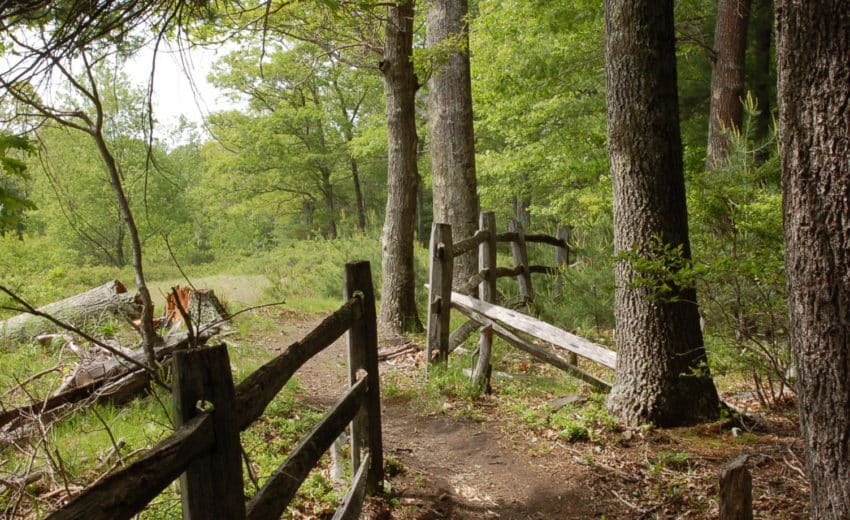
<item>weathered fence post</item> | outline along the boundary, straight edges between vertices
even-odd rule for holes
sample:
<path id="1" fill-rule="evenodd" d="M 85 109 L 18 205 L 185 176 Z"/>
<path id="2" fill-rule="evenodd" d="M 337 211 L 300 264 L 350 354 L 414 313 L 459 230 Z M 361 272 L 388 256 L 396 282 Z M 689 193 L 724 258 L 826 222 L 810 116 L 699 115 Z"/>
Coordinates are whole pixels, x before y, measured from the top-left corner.
<path id="1" fill-rule="evenodd" d="M 479 219 L 479 230 L 487 233 L 487 238 L 479 246 L 479 271 L 482 277 L 482 281 L 479 285 L 479 298 L 483 301 L 491 303 L 497 303 L 496 281 L 496 227 L 495 214 L 491 212 L 481 212 Z M 484 387 L 489 386 L 490 358 L 492 347 L 492 335 L 482 330 L 479 340 L 479 355 L 478 366 L 482 367 L 486 383 Z"/>
<path id="2" fill-rule="evenodd" d="M 491 391 L 490 383 L 491 369 L 489 362 L 492 351 L 492 344 L 493 330 L 492 325 L 486 325 L 480 328 L 479 349 L 479 355 L 477 363 L 472 375 L 472 379 L 475 385 L 483 391 L 489 394 Z"/>
<path id="3" fill-rule="evenodd" d="M 361 298 L 361 312 L 350 328 L 348 334 L 349 360 L 349 378 L 351 386 L 358 381 L 358 370 L 365 370 L 368 378 L 367 401 L 352 423 L 351 441 L 352 455 L 352 473 L 356 473 L 360 465 L 362 448 L 367 446 L 369 450 L 369 466 L 367 476 L 367 492 L 372 493 L 377 491 L 383 478 L 382 432 L 380 402 L 380 378 L 378 368 L 377 333 L 375 302 L 370 265 L 368 261 L 348 262 L 345 269 L 345 300 L 357 296 Z"/>
<path id="4" fill-rule="evenodd" d="M 564 280 L 562 270 L 566 268 L 569 264 L 570 258 L 570 245 L 572 229 L 570 226 L 558 226 L 556 233 L 556 239 L 563 241 L 563 245 L 556 246 L 555 253 L 555 267 L 559 269 L 556 280 L 556 294 L 561 295 L 564 289 Z M 567 361 L 572 365 L 576 366 L 578 363 L 578 356 L 574 353 L 570 352 L 567 357 Z"/>
<path id="5" fill-rule="evenodd" d="M 720 474 L 720 486 L 719 503 L 720 507 L 719 520 L 753 520 L 752 501 L 752 480 L 746 465 L 747 456 L 743 455 L 726 464 Z"/>
<path id="6" fill-rule="evenodd" d="M 174 354 L 173 394 L 176 426 L 181 426 L 200 413 L 198 404 L 208 403 L 212 405 L 213 428 L 215 439 L 212 451 L 206 456 L 191 463 L 180 478 L 181 497 L 184 520 L 201 520 L 211 518 L 224 518 L 240 520 L 245 518 L 245 502 L 243 491 L 241 448 L 237 418 L 235 409 L 234 390 L 229 359 L 225 344 L 212 347 L 179 351 Z"/>
<path id="7" fill-rule="evenodd" d="M 426 348 L 426 359 L 429 365 L 431 361 L 447 362 L 449 351 L 449 328 L 451 304 L 452 276 L 453 278 L 452 229 L 448 224 L 433 223 L 431 232 L 428 313 L 427 323 L 428 333 Z M 436 359 L 433 358 L 435 349 L 437 353 Z"/>
<path id="8" fill-rule="evenodd" d="M 521 266 L 522 270 L 517 276 L 517 280 L 520 298 L 523 304 L 527 306 L 534 300 L 534 296 L 528 257 L 527 246 L 525 239 L 525 233 L 522 225 L 517 220 L 513 219 L 509 221 L 509 231 L 517 233 L 517 240 L 511 242 L 511 246 L 513 259 L 516 266 Z"/>

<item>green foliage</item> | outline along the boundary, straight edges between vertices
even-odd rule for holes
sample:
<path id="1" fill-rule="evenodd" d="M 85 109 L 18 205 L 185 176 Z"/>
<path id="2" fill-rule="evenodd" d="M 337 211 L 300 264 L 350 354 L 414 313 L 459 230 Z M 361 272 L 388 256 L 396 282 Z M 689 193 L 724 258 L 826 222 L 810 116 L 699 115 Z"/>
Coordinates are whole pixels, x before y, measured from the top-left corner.
<path id="1" fill-rule="evenodd" d="M 715 373 L 751 378 L 761 401 L 771 405 L 795 386 L 789 376 L 793 362 L 788 342 L 788 333 L 781 196 L 779 177 L 780 166 L 777 154 L 773 153 L 763 161 L 759 159 L 764 149 L 771 150 L 775 145 L 772 138 L 762 143 L 754 134 L 753 123 L 757 115 L 752 98 L 748 97 L 745 104 L 746 116 L 742 131 L 730 135 L 731 153 L 727 163 L 693 184 L 689 200 L 694 228 L 694 246 L 701 269 L 698 285 L 707 341 Z"/>
<path id="2" fill-rule="evenodd" d="M 647 248 L 637 247 L 631 250 L 622 252 L 618 256 L 618 261 L 627 262 L 633 275 L 632 279 L 628 283 L 629 288 L 639 288 L 645 290 L 647 298 L 655 302 L 670 303 L 680 301 L 682 289 L 695 288 L 696 278 L 702 270 L 695 269 L 691 260 L 685 253 L 683 244 L 674 245 L 666 242 L 659 236 L 653 236 Z"/>
<path id="3" fill-rule="evenodd" d="M 35 205 L 25 194 L 21 181 L 26 181 L 30 179 L 27 169 L 27 163 L 20 157 L 34 153 L 34 147 L 28 139 L 21 137 L 0 132 L 0 236 L 4 236 L 10 232 L 14 232 L 18 237 L 22 235 L 24 228 L 23 216 L 25 211 L 37 209 Z"/>

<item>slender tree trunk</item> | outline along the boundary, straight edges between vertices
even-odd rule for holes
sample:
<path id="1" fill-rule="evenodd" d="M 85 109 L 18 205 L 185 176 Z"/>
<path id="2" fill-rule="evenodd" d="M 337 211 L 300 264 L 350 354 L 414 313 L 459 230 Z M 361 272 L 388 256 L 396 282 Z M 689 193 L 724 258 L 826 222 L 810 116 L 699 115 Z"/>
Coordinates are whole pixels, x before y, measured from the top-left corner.
<path id="1" fill-rule="evenodd" d="M 303 222 L 306 227 L 311 228 L 314 224 L 315 203 L 311 198 L 305 197 L 302 201 L 302 216 Z"/>
<path id="2" fill-rule="evenodd" d="M 386 27 L 384 57 L 381 66 L 385 81 L 388 135 L 388 187 L 386 213 L 382 237 L 382 295 L 379 321 L 382 328 L 389 332 L 398 333 L 423 330 L 416 308 L 414 261 L 413 253 L 417 187 L 420 181 L 417 166 L 417 140 L 415 117 L 415 94 L 418 86 L 412 63 L 414 0 L 401 0 L 395 5 L 389 6 Z"/>
<path id="3" fill-rule="evenodd" d="M 357 161 L 351 156 L 349 163 L 355 195 L 356 208 L 358 220 L 358 227 L 361 231 L 365 231 L 367 226 L 366 209 L 359 176 L 359 170 Z"/>
<path id="4" fill-rule="evenodd" d="M 333 186 L 330 181 L 331 173 L 330 169 L 326 167 L 321 167 L 321 192 L 323 196 L 326 213 L 326 224 L 325 237 L 331 239 L 336 239 L 338 234 L 335 217 L 335 208 L 333 192 Z"/>
<path id="5" fill-rule="evenodd" d="M 683 255 L 690 258 L 678 107 L 672 0 L 606 0 L 606 64 L 609 152 L 614 188 L 615 247 L 617 254 L 634 251 L 652 256 L 654 238 L 669 247 L 681 246 Z M 629 262 L 621 260 L 616 267 L 615 338 L 619 349 L 615 383 L 608 399 L 609 411 L 628 424 L 652 422 L 661 427 L 715 418 L 719 411 L 719 399 L 707 368 L 694 289 L 674 287 L 674 298 L 662 300 L 653 297 L 649 287 L 635 284 L 637 274 Z"/>
<path id="6" fill-rule="evenodd" d="M 791 343 L 798 371 L 798 402 L 811 491 L 811 519 L 850 519 L 850 10 L 844 0 L 802 2 L 789 0 L 776 0 L 781 152 L 786 251 L 785 262 L 788 278 Z"/>
<path id="7" fill-rule="evenodd" d="M 451 224 L 453 236 L 459 240 L 473 235 L 478 227 L 479 206 L 476 177 L 470 68 L 468 48 L 468 0 L 432 0 L 427 17 L 427 46 L 449 52 L 448 59 L 440 61 L 429 80 L 428 108 L 430 133 L 430 148 L 433 182 L 433 204 L 434 222 Z M 455 259 L 454 270 L 454 286 L 461 286 L 478 271 L 477 251 L 471 251 Z"/>
<path id="8" fill-rule="evenodd" d="M 764 144 L 770 136 L 772 120 L 771 107 L 772 94 L 771 85 L 775 85 L 775 80 L 771 67 L 771 49 L 773 38 L 774 17 L 772 0 L 755 0 L 752 16 L 753 50 L 753 58 L 752 87 L 757 106 L 758 114 L 755 120 L 755 135 L 759 144 Z M 771 149 L 767 146 L 761 146 L 756 150 L 755 159 L 758 164 L 763 163 L 769 156 Z"/>
<path id="9" fill-rule="evenodd" d="M 712 76 L 708 147 L 706 167 L 712 169 L 722 166 L 727 160 L 730 145 L 727 133 L 740 129 L 743 116 L 743 107 L 742 100 L 744 92 L 745 55 L 747 44 L 747 31 L 751 0 L 719 0 L 714 39 L 714 48 L 715 52 Z"/>
<path id="10" fill-rule="evenodd" d="M 126 226 L 122 223 L 120 223 L 116 232 L 117 234 L 115 246 L 115 262 L 117 267 L 124 267 L 126 264 L 126 259 L 124 251 L 124 243 L 126 231 Z"/>
<path id="11" fill-rule="evenodd" d="M 117 199 L 120 214 L 125 224 L 131 242 L 135 280 L 142 305 L 140 324 L 143 345 L 149 366 L 156 366 L 155 348 L 161 341 L 155 330 L 153 323 L 153 304 L 151 296 L 146 284 L 143 268 L 142 248 L 137 226 L 122 184 L 117 164 L 102 134 L 102 117 L 99 117 L 99 123 L 91 134 L 95 141 L 106 167 L 109 180 Z"/>

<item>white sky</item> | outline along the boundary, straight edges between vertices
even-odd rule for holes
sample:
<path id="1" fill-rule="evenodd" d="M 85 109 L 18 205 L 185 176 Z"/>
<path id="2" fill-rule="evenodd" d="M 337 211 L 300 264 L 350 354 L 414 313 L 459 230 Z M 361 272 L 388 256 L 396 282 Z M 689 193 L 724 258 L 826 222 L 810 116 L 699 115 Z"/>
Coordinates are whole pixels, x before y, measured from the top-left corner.
<path id="1" fill-rule="evenodd" d="M 173 127 L 181 115 L 197 125 L 202 132 L 201 122 L 206 115 L 213 112 L 234 107 L 234 102 L 224 97 L 223 93 L 210 84 L 207 80 L 212 64 L 219 58 L 232 50 L 227 48 L 216 50 L 201 48 L 180 51 L 175 46 L 164 43 L 160 46 L 156 63 L 153 97 L 154 115 L 160 126 Z M 152 64 L 153 48 L 146 48 L 128 62 L 126 71 L 132 80 L 139 86 L 147 86 Z"/>

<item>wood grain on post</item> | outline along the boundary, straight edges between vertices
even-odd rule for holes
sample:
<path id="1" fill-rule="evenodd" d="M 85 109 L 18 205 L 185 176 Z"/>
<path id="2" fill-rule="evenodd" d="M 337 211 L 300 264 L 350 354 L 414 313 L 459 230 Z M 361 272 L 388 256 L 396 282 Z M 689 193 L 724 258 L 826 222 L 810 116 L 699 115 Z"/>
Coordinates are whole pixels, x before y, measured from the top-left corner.
<path id="1" fill-rule="evenodd" d="M 245 504 L 243 491 L 240 431 L 235 408 L 235 394 L 226 346 L 218 345 L 213 347 L 176 352 L 174 356 L 173 396 L 175 409 L 175 422 L 178 427 L 200 414 L 198 404 L 204 402 L 211 403 L 214 435 L 214 444 L 209 454 L 192 462 L 180 478 L 183 518 L 201 520 L 211 518 L 245 519 Z"/>
<path id="2" fill-rule="evenodd" d="M 484 240 L 479 246 L 479 272 L 483 272 L 484 278 L 479 285 L 479 298 L 484 301 L 492 303 L 497 303 L 496 290 L 496 227 L 495 214 L 492 212 L 481 212 L 479 220 L 479 231 L 488 233 L 487 240 Z"/>
<path id="3" fill-rule="evenodd" d="M 511 242 L 511 246 L 512 254 L 515 266 L 520 267 L 520 271 L 517 277 L 517 283 L 521 300 L 526 306 L 534 300 L 533 288 L 530 274 L 527 247 L 525 239 L 525 234 L 521 224 L 517 220 L 513 219 L 509 222 L 509 230 L 517 234 L 517 240 Z"/>
<path id="4" fill-rule="evenodd" d="M 472 375 L 473 383 L 482 391 L 489 394 L 490 384 L 490 377 L 491 371 L 489 362 L 492 354 L 492 346 L 493 328 L 489 323 L 482 326 L 479 339 L 479 355 L 475 369 Z"/>
<path id="5" fill-rule="evenodd" d="M 479 293 L 480 299 L 487 302 L 496 303 L 497 299 L 496 280 L 496 227 L 495 214 L 491 212 L 481 212 L 479 219 L 479 230 L 488 232 L 488 239 L 479 245 L 479 271 L 485 275 L 479 286 Z M 492 350 L 492 330 L 482 329 L 479 338 L 479 356 L 474 376 L 477 383 L 482 377 L 486 380 L 490 372 L 490 361 Z M 486 389 L 483 385 L 479 388 Z"/>
<path id="6" fill-rule="evenodd" d="M 429 363 L 435 361 L 443 363 L 447 362 L 449 350 L 449 327 L 451 306 L 450 302 L 452 286 L 453 268 L 453 263 L 452 227 L 447 224 L 433 223 L 432 228 L 430 247 L 429 301 L 427 317 L 428 333 L 426 351 L 426 359 Z"/>
<path id="7" fill-rule="evenodd" d="M 556 294 L 561 295 L 563 294 L 565 284 L 562 270 L 568 267 L 570 260 L 570 248 L 569 244 L 571 240 L 572 227 L 566 226 L 558 226 L 556 233 L 556 238 L 563 241 L 563 245 L 556 246 L 555 255 L 555 267 L 559 269 L 556 281 Z M 576 353 L 569 353 L 568 358 L 569 363 L 573 365 L 578 365 L 578 359 Z"/>
<path id="8" fill-rule="evenodd" d="M 361 411 L 352 423 L 352 454 L 353 472 L 359 468 L 360 447 L 369 446 L 369 465 L 366 486 L 368 492 L 372 493 L 378 490 L 380 484 L 384 479 L 383 466 L 382 430 L 380 400 L 380 379 L 378 361 L 377 322 L 372 278 L 369 261 L 346 263 L 345 297 L 349 298 L 359 296 L 362 306 L 362 313 L 353 323 L 348 335 L 349 347 L 349 365 L 350 385 L 357 383 L 357 371 L 366 370 L 368 381 L 366 401 Z M 451 275 L 449 274 L 447 283 L 451 284 Z"/>
<path id="9" fill-rule="evenodd" d="M 748 456 L 743 455 L 728 463 L 722 470 L 720 474 L 720 490 L 719 501 L 720 509 L 719 520 L 753 520 L 752 501 L 752 480 L 746 465 Z"/>

